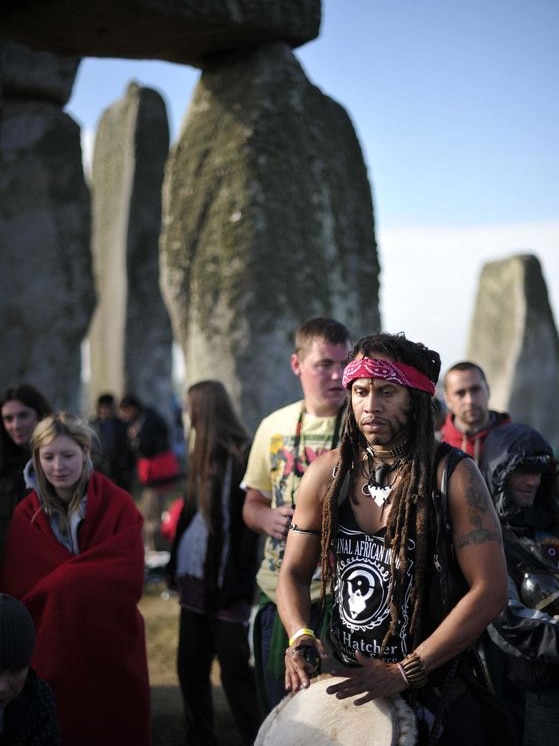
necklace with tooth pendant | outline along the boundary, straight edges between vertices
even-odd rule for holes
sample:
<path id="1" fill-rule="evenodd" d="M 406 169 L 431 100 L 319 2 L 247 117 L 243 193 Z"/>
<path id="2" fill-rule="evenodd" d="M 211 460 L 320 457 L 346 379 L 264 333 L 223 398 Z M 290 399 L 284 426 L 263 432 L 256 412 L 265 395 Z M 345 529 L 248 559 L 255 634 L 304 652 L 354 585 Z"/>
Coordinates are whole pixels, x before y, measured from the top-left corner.
<path id="1" fill-rule="evenodd" d="M 389 497 L 391 492 L 391 486 L 388 485 L 380 487 L 376 485 L 366 485 L 366 487 L 368 494 L 379 507 L 384 508 L 389 501 Z"/>
<path id="2" fill-rule="evenodd" d="M 388 504 L 392 488 L 397 480 L 399 475 L 388 485 L 383 484 L 385 475 L 400 466 L 400 459 L 394 464 L 389 464 L 381 463 L 374 471 L 374 476 L 362 488 L 363 494 L 372 498 L 376 505 L 384 510 L 385 506 Z"/>

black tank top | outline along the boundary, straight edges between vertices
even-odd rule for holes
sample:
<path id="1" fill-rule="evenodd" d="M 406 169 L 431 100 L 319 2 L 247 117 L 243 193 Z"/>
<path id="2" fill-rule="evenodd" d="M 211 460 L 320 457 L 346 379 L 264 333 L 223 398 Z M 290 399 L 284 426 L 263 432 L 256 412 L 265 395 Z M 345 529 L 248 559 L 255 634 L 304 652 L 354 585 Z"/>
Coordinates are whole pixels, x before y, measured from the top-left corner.
<path id="1" fill-rule="evenodd" d="M 385 528 L 372 535 L 364 532 L 357 525 L 348 495 L 340 503 L 336 549 L 336 579 L 330 633 L 341 661 L 350 664 L 356 664 L 355 651 L 390 662 L 401 660 L 410 650 L 411 639 L 409 633 L 410 611 L 409 595 L 411 590 L 414 570 L 414 542 L 410 541 L 404 599 L 400 609 L 397 633 L 383 652 L 381 645 L 390 624 L 390 614 L 388 605 L 391 549 L 387 549 L 384 544 Z"/>

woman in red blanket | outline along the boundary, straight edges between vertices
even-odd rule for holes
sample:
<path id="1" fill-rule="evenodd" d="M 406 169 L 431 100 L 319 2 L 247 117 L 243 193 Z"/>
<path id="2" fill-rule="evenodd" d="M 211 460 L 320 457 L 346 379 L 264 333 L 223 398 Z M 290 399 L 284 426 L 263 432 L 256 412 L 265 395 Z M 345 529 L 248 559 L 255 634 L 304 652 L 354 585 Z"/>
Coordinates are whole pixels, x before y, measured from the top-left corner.
<path id="1" fill-rule="evenodd" d="M 91 431 L 79 418 L 67 413 L 57 413 L 46 418 L 36 426 L 31 440 L 32 460 L 26 468 L 26 479 L 35 488 L 17 507 L 10 526 L 5 555 L 0 574 L 0 589 L 22 600 L 31 613 L 38 633 L 32 664 L 39 676 L 47 681 L 54 690 L 60 724 L 62 746 L 148 746 L 151 742 L 148 674 L 143 620 L 136 606 L 143 591 L 144 553 L 142 538 L 142 518 L 130 495 L 102 475 L 93 471 L 90 459 Z"/>

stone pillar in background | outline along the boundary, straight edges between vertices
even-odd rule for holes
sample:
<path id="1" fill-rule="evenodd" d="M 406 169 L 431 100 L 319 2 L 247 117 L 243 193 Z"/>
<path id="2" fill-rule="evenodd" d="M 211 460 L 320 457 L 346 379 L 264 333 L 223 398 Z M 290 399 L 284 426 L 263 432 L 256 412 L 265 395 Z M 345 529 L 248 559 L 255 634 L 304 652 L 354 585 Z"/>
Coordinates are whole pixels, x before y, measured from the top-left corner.
<path id="1" fill-rule="evenodd" d="M 276 43 L 216 61 L 203 72 L 167 167 L 164 188 L 164 229 L 162 237 L 162 281 L 177 340 L 184 351 L 188 384 L 205 377 L 219 378 L 227 384 L 248 424 L 253 428 L 264 414 L 300 395 L 300 385 L 288 366 L 296 326 L 315 315 L 331 315 L 346 324 L 354 338 L 381 328 L 378 307 L 379 269 L 375 239 L 371 193 L 362 153 L 352 123 L 344 109 L 310 83 L 288 44 Z"/>
<path id="2" fill-rule="evenodd" d="M 0 127 L 0 387 L 24 380 L 36 385 L 55 407 L 80 411 L 81 343 L 86 333 L 95 302 L 90 252 L 90 217 L 89 194 L 83 176 L 79 127 L 62 109 L 70 95 L 79 63 L 79 58 L 65 58 L 46 52 L 33 52 L 19 44 L 1 43 L 0 50 L 2 93 Z"/>
<path id="3" fill-rule="evenodd" d="M 491 390 L 491 405 L 493 409 L 509 411 L 514 421 L 526 423 L 538 430 L 559 449 L 559 337 L 549 302 L 547 289 L 539 261 L 535 255 L 517 255 L 506 259 L 485 264 L 481 272 L 468 346 L 468 358 L 479 364 L 485 371 Z"/>
<path id="4" fill-rule="evenodd" d="M 127 391 L 133 391 L 147 404 L 154 406 L 163 414 L 170 418 L 172 390 L 172 331 L 159 286 L 159 237 L 161 226 L 161 191 L 165 163 L 169 149 L 169 127 L 164 101 L 156 91 L 131 83 L 124 97 L 104 112 L 99 124 L 95 142 L 92 166 L 93 254 L 98 297 L 98 304 L 89 334 L 91 366 L 90 408 L 101 391 L 111 391 L 119 397 Z"/>

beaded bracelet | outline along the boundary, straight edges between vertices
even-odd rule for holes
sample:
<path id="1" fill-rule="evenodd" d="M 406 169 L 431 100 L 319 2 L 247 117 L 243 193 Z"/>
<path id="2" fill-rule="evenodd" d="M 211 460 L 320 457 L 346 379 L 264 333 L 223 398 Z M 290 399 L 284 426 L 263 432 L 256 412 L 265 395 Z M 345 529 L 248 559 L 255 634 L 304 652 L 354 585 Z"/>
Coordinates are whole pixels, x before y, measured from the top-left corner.
<path id="1" fill-rule="evenodd" d="M 425 686 L 428 682 L 428 674 L 426 670 L 424 662 L 417 652 L 412 652 L 405 657 L 400 663 L 401 669 L 406 680 L 411 688 L 420 688 Z"/>
<path id="2" fill-rule="evenodd" d="M 290 648 L 298 638 L 302 636 L 309 636 L 315 639 L 315 635 L 312 629 L 306 628 L 300 628 L 293 634 L 289 640 L 289 646 Z"/>

